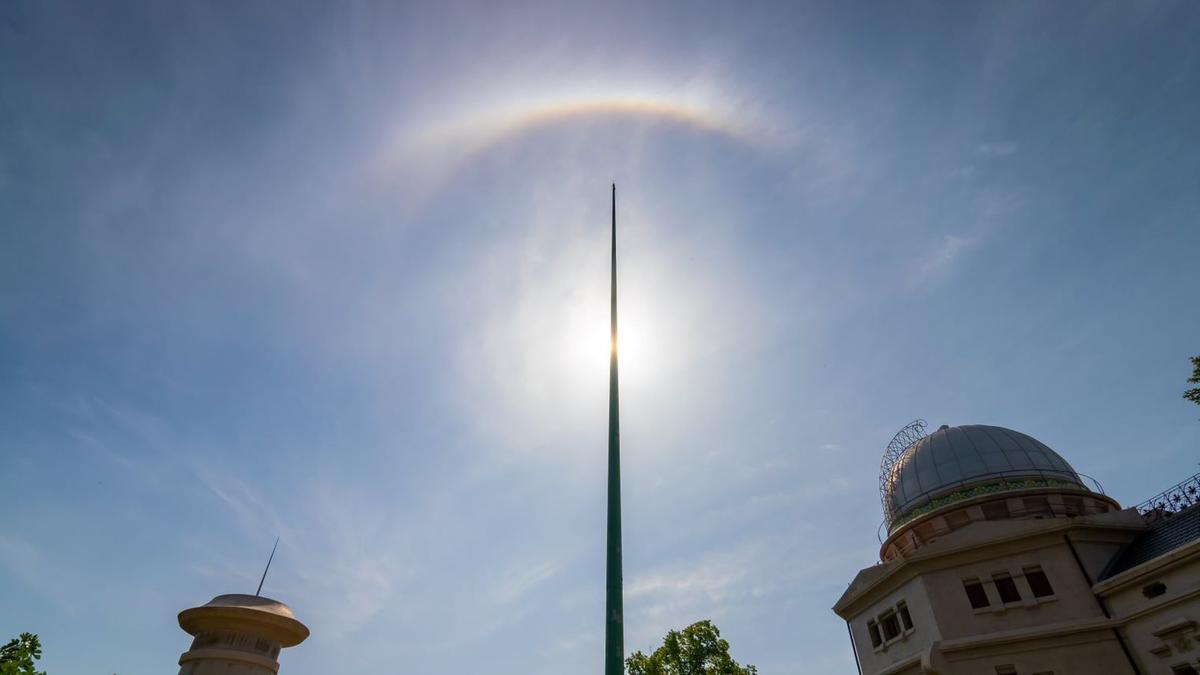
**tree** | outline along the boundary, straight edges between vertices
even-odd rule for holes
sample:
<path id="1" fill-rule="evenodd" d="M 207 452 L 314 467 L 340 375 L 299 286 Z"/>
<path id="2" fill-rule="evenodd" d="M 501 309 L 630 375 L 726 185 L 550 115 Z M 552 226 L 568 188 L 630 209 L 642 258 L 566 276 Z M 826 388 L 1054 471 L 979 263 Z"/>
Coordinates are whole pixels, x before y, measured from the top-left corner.
<path id="1" fill-rule="evenodd" d="M 9 641 L 6 645 L 0 647 L 0 675 L 46 675 L 45 671 L 36 671 L 33 663 L 41 658 L 41 646 L 37 634 L 21 633 L 19 637 Z"/>
<path id="2" fill-rule="evenodd" d="M 709 620 L 702 620 L 680 631 L 670 630 L 664 640 L 662 645 L 648 657 L 639 650 L 626 660 L 627 675 L 757 675 L 757 669 L 753 665 L 741 666 L 729 655 L 729 643 L 720 637 L 719 629 Z"/>
<path id="3" fill-rule="evenodd" d="M 1192 384 L 1200 384 L 1200 356 L 1193 356 L 1191 359 L 1193 366 L 1193 374 L 1187 381 Z M 1200 405 L 1200 387 L 1196 387 L 1185 391 L 1182 397 L 1197 404 Z"/>

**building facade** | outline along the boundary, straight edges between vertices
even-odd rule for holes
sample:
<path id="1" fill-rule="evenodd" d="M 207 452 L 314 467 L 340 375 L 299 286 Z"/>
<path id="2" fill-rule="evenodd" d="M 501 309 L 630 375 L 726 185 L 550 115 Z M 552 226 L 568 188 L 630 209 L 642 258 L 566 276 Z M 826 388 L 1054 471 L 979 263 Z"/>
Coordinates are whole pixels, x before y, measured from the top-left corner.
<path id="1" fill-rule="evenodd" d="M 1200 675 L 1200 474 L 1140 507 L 1124 509 L 1053 450 L 1026 434 L 1000 427 L 968 425 L 917 435 L 885 456 L 880 480 L 885 529 L 878 564 L 860 571 L 833 608 L 847 623 L 860 673 L 873 675 L 1152 675 Z"/>

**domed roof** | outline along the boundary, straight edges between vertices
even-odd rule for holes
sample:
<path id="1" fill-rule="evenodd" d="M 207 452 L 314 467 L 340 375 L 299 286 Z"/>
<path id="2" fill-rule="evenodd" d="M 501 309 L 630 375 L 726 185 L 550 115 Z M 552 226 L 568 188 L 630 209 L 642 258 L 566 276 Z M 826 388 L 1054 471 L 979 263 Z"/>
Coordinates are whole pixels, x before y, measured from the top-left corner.
<path id="1" fill-rule="evenodd" d="M 913 443 L 897 460 L 883 480 L 882 487 L 885 515 L 890 525 L 910 511 L 938 497 L 967 487 L 1013 479 L 1051 479 L 1057 482 L 1072 483 L 1082 489 L 1086 489 L 1075 470 L 1057 453 L 1041 442 L 1023 433 L 1002 427 L 982 425 L 965 425 L 956 427 L 945 426 Z"/>
<path id="2" fill-rule="evenodd" d="M 284 603 L 268 598 L 243 594 L 226 594 L 217 596 L 204 605 L 183 610 L 178 617 L 180 627 L 190 634 L 197 635 L 205 631 L 224 630 L 242 631 L 254 635 L 264 636 L 281 643 L 282 647 L 290 647 L 300 643 L 308 637 L 309 629 L 295 617 L 291 609 Z"/>
<path id="3" fill-rule="evenodd" d="M 241 594 L 224 594 L 215 597 L 203 607 L 240 607 L 273 614 L 284 617 L 294 619 L 295 615 L 289 607 L 283 603 L 273 599 L 255 595 Z"/>

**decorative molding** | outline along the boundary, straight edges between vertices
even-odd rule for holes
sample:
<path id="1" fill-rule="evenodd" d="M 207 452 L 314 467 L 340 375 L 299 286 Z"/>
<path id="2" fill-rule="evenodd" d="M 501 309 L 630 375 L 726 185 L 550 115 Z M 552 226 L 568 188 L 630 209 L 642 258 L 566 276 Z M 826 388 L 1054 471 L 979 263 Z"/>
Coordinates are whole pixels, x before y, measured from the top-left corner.
<path id="1" fill-rule="evenodd" d="M 1007 479 L 963 489 L 931 500 L 920 506 L 907 511 L 889 523 L 890 530 L 894 530 L 914 519 L 953 503 L 987 495 L 1010 491 L 1043 488 L 1063 488 L 1083 492 L 1091 492 L 1076 482 L 1047 478 L 1011 480 Z"/>

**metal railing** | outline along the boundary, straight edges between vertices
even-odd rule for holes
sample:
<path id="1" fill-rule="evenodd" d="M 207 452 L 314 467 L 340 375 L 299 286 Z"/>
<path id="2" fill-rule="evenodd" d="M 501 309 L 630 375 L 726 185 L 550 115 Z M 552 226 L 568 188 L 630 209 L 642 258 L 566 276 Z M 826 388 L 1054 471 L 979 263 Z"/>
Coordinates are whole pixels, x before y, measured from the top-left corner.
<path id="1" fill-rule="evenodd" d="M 920 500 L 903 508 L 904 514 L 885 513 L 885 517 L 877 530 L 877 539 L 883 544 L 885 531 L 889 536 L 894 529 L 924 514 L 924 512 L 914 513 L 930 504 L 953 494 L 956 489 L 975 487 L 997 487 L 996 493 L 1003 492 L 1007 487 L 1019 488 L 1018 481 L 1023 480 L 1045 481 L 1049 488 L 1069 488 L 1071 483 L 1076 483 L 1084 489 L 1100 495 L 1107 495 L 1098 480 L 1088 475 L 1078 472 L 1035 470 L 1009 470 L 991 472 L 985 477 L 977 477 L 959 480 L 941 487 L 937 496 Z M 1192 479 L 1200 478 L 1199 474 Z M 997 477 L 1001 480 L 993 482 Z"/>
<path id="2" fill-rule="evenodd" d="M 1145 518 L 1149 520 L 1170 516 L 1200 503 L 1200 472 L 1186 479 L 1178 484 L 1139 504 L 1135 508 Z"/>

